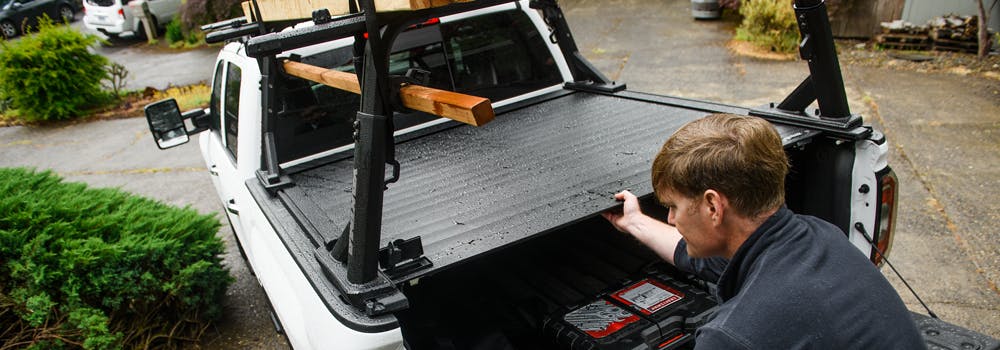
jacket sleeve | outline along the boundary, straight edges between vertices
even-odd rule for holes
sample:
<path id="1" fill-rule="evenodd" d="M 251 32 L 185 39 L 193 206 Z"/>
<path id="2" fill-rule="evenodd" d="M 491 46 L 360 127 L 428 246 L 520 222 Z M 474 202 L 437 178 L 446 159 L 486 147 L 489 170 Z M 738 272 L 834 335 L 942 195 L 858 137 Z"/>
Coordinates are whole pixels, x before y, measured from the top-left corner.
<path id="1" fill-rule="evenodd" d="M 720 257 L 702 258 L 691 258 L 688 254 L 686 248 L 686 241 L 681 238 L 674 252 L 674 265 L 679 269 L 686 272 L 694 274 L 707 281 L 714 282 L 718 281 L 722 274 L 728 264 L 728 260 Z"/>
<path id="2" fill-rule="evenodd" d="M 702 327 L 696 332 L 695 346 L 695 350 L 736 349 L 744 349 L 748 350 L 753 348 L 746 341 L 742 341 L 737 337 L 730 333 L 723 330 L 712 327 Z"/>

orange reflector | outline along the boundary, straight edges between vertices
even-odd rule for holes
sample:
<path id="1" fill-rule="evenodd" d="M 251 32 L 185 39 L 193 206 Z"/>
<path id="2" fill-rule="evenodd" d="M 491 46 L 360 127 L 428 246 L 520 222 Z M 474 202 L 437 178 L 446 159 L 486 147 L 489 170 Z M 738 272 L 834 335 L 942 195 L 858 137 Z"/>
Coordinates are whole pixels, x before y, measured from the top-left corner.
<path id="1" fill-rule="evenodd" d="M 878 196 L 879 204 L 877 208 L 876 217 L 877 221 L 873 239 L 877 248 L 882 254 L 872 250 L 872 261 L 880 267 L 884 260 L 884 256 L 888 256 L 892 246 L 894 231 L 894 227 L 897 205 L 896 199 L 898 192 L 898 181 L 893 171 L 891 169 L 880 178 L 880 191 Z"/>

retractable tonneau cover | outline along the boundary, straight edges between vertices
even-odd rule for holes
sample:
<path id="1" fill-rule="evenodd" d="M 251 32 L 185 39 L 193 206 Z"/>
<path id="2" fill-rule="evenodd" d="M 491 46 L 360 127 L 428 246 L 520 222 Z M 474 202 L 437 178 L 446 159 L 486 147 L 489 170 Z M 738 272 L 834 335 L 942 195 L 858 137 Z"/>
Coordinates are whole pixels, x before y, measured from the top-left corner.
<path id="1" fill-rule="evenodd" d="M 716 111 L 746 114 L 746 109 L 718 104 L 628 92 L 609 94 L 561 91 L 552 99 L 498 115 L 493 123 L 478 128 L 459 126 L 397 144 L 396 157 L 402 168 L 400 180 L 385 192 L 381 247 L 397 239 L 422 238 L 424 254 L 434 266 L 394 278 L 397 283 L 434 273 L 464 259 L 583 220 L 616 205 L 611 195 L 625 187 L 640 196 L 651 195 L 649 168 L 653 158 L 666 138 L 685 123 Z M 286 197 L 302 208 L 312 208 L 310 215 L 322 214 L 329 218 L 329 224 L 313 223 L 337 236 L 351 217 L 353 166 L 349 158 L 291 174 L 297 188 Z M 812 137 L 816 132 L 801 128 L 776 125 L 787 145 Z M 291 232 L 279 232 L 286 244 L 310 242 Z M 268 199 L 257 189 L 258 200 L 272 210 L 281 205 L 277 199 Z M 299 264 L 315 265 L 311 255 Z M 315 247 L 303 246 L 303 253 Z M 272 221 L 281 219 L 268 215 Z"/>

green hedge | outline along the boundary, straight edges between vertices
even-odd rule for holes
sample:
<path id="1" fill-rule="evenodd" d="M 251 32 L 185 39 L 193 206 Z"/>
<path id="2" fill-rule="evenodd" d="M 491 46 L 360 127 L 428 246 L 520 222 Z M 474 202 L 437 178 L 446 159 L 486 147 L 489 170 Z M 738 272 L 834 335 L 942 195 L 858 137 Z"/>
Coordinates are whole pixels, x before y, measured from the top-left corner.
<path id="1" fill-rule="evenodd" d="M 225 247 L 216 234 L 221 224 L 213 215 L 201 215 L 191 208 L 180 209 L 113 189 L 90 189 L 82 183 L 68 183 L 50 172 L 0 168 L 0 326 L 0 344 L 17 348 L 26 347 L 40 349 L 61 348 L 111 349 L 118 348 L 177 347 L 187 341 L 196 341 L 211 321 L 220 317 L 222 299 L 232 279 L 220 261 Z"/>
<path id="2" fill-rule="evenodd" d="M 83 34 L 65 25 L 58 26 L 43 18 L 40 24 L 38 33 L 26 35 L 15 41 L 0 41 L 0 100 L 10 100 L 9 108 L 16 110 L 16 117 L 30 122 L 44 120 L 62 120 L 80 116 L 84 109 L 101 105 L 109 101 L 111 96 L 102 89 L 101 82 L 109 76 L 106 70 L 108 63 L 106 58 L 90 51 L 90 47 L 99 41 L 96 36 Z"/>

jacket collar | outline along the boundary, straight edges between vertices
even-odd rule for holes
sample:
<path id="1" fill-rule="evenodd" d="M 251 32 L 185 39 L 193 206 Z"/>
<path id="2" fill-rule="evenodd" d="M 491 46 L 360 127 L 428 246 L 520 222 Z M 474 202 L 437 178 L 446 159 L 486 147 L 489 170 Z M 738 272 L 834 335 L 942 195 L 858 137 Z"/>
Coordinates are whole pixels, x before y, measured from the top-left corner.
<path id="1" fill-rule="evenodd" d="M 727 265 L 718 282 L 718 296 L 722 302 L 732 299 L 739 292 L 756 260 L 766 249 L 773 240 L 773 234 L 785 226 L 793 214 L 790 210 L 783 206 L 761 224 L 742 244 Z"/>

